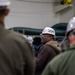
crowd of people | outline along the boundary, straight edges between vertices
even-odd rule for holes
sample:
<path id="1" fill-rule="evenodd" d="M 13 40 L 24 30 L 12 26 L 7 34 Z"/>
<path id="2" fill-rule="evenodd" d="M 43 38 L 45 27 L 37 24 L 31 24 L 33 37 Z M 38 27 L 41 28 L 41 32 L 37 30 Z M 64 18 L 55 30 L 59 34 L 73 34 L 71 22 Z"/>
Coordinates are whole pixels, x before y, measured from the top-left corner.
<path id="1" fill-rule="evenodd" d="M 0 0 L 0 75 L 75 75 L 75 59 L 74 61 L 75 55 L 75 17 L 74 17 L 69 21 L 66 32 L 67 43 L 65 43 L 70 45 L 65 49 L 68 49 L 64 51 L 66 52 L 62 52 L 61 53 L 62 49 L 55 40 L 54 37 L 55 39 L 55 30 L 53 28 L 49 27 L 45 27 L 40 35 L 40 37 L 33 38 L 30 36 L 27 37 L 23 35 L 23 36 L 20 34 L 10 30 L 5 29 L 5 23 L 4 25 L 5 17 L 8 15 L 9 11 L 8 6 L 10 5 L 10 1 L 8 0 Z"/>

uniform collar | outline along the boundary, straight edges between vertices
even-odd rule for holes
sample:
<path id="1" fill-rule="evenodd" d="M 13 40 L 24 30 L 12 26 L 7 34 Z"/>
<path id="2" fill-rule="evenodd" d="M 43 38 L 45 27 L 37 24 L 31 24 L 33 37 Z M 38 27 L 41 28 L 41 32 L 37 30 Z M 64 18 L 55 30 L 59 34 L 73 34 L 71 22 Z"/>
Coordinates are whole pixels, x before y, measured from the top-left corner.
<path id="1" fill-rule="evenodd" d="M 74 45 L 72 46 L 67 50 L 75 50 L 75 45 Z"/>

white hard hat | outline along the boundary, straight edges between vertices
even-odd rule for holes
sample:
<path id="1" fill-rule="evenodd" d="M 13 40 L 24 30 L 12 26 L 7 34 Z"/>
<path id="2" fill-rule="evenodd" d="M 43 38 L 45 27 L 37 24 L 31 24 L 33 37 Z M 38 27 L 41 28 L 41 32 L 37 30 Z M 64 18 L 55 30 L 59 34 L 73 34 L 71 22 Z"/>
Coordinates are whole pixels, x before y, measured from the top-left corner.
<path id="1" fill-rule="evenodd" d="M 0 0 L 0 6 L 6 6 L 10 5 L 10 1 L 8 0 Z"/>
<path id="2" fill-rule="evenodd" d="M 55 36 L 55 30 L 54 29 L 50 27 L 48 27 L 44 28 L 44 30 L 42 32 L 42 34 L 50 34 Z"/>
<path id="3" fill-rule="evenodd" d="M 33 38 L 30 36 L 28 36 L 28 40 L 30 44 L 31 43 L 33 42 Z"/>
<path id="4" fill-rule="evenodd" d="M 75 29 L 75 17 L 73 17 L 69 22 L 67 28 L 66 34 L 70 32 L 71 30 Z"/>

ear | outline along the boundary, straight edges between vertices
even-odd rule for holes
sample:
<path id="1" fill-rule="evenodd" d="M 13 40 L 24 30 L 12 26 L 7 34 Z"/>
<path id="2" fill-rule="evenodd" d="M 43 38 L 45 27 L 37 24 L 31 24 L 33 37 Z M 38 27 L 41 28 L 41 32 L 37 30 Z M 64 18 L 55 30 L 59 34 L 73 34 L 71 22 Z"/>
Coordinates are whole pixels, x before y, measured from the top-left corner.
<path id="1" fill-rule="evenodd" d="M 68 37 L 70 42 L 72 41 L 74 36 L 73 35 L 69 35 Z"/>
<path id="2" fill-rule="evenodd" d="M 9 12 L 9 9 L 5 9 L 4 15 L 7 16 Z"/>
<path id="3" fill-rule="evenodd" d="M 50 35 L 49 34 L 49 39 L 52 40 L 52 36 Z"/>

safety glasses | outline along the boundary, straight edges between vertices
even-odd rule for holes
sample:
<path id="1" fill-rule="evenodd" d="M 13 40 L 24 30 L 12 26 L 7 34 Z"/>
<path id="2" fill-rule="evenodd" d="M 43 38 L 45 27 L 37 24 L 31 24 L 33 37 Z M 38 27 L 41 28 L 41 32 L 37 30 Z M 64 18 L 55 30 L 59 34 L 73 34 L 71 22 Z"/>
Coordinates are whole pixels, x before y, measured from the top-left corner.
<path id="1" fill-rule="evenodd" d="M 75 31 L 71 32 L 70 34 L 75 36 Z"/>

